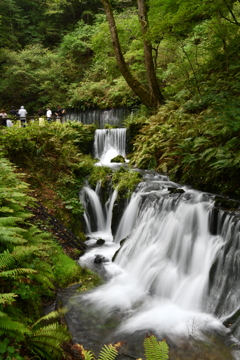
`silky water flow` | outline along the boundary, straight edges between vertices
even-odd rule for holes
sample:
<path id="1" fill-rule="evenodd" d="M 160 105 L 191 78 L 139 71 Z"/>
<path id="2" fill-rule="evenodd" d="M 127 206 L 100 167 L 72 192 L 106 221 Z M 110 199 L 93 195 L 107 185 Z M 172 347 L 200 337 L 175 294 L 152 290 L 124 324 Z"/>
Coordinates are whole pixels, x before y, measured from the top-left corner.
<path id="1" fill-rule="evenodd" d="M 94 143 L 94 157 L 99 160 L 99 165 L 111 165 L 111 160 L 118 155 L 126 156 L 125 147 L 126 149 L 126 128 L 118 128 L 116 129 L 100 129 L 96 130 L 95 134 Z"/>
<path id="2" fill-rule="evenodd" d="M 187 339 L 191 336 L 200 340 L 207 340 L 213 333 L 235 344 L 238 342 L 239 332 L 237 326 L 231 331 L 230 318 L 239 311 L 239 281 L 240 271 L 239 261 L 240 221 L 234 217 L 214 208 L 214 195 L 200 192 L 172 182 L 166 177 L 150 171 L 145 171 L 142 180 L 126 206 L 114 237 L 111 230 L 111 220 L 114 203 L 117 197 L 117 191 L 112 192 L 107 203 L 103 206 L 100 201 L 100 185 L 93 191 L 87 184 L 81 193 L 81 199 L 84 206 L 89 249 L 79 260 L 80 265 L 98 271 L 104 279 L 104 284 L 91 291 L 75 296 L 72 300 L 76 319 L 79 323 L 79 331 L 75 331 L 74 340 L 98 352 L 102 345 L 112 341 L 125 341 L 137 343 L 136 348 L 124 349 L 133 357 L 146 334 L 152 332 L 160 340 L 165 337 L 170 343 L 176 343 L 181 339 Z M 105 239 L 105 244 L 97 246 L 97 239 Z M 231 356 L 237 360 L 240 353 L 236 350 Z M 101 140 L 102 154 L 106 152 Z M 102 260 L 98 263 L 95 262 L 97 256 Z M 181 189 L 175 193 L 171 189 Z M 110 144 L 114 149 L 114 141 Z M 214 220 L 214 230 L 211 224 Z"/>

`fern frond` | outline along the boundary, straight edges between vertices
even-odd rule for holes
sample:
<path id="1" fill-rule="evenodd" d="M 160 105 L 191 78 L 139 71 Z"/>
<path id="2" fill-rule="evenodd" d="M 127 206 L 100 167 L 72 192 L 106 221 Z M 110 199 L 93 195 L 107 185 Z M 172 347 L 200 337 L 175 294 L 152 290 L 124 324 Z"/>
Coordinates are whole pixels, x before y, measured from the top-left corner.
<path id="1" fill-rule="evenodd" d="M 168 360 L 168 354 L 169 348 L 166 342 L 164 341 L 157 341 L 156 337 L 153 335 L 149 336 L 147 336 L 144 340 L 144 344 L 146 360 Z"/>
<path id="2" fill-rule="evenodd" d="M 35 331 L 32 331 L 31 338 L 30 342 L 31 341 L 37 341 L 37 339 L 41 339 L 45 338 L 47 343 L 57 343 L 70 340 L 71 337 L 67 329 L 63 326 L 56 322 L 47 325 Z"/>
<path id="3" fill-rule="evenodd" d="M 20 234 L 22 231 L 23 233 L 22 229 L 14 227 L 0 227 L 0 242 L 4 244 L 10 243 L 13 244 L 22 244 L 26 243 L 26 241 Z"/>
<path id="4" fill-rule="evenodd" d="M 77 344 L 73 345 L 73 350 L 75 350 L 80 356 L 82 358 L 85 360 L 94 360 L 95 358 L 93 353 L 89 350 L 84 349 L 84 347 L 80 344 Z"/>
<path id="5" fill-rule="evenodd" d="M 14 256 L 7 250 L 5 251 L 1 254 L 0 255 L 0 269 L 4 269 L 3 268 L 12 266 L 14 264 L 15 260 Z"/>
<path id="6" fill-rule="evenodd" d="M 101 350 L 99 354 L 99 356 L 98 360 L 114 360 L 118 354 L 118 352 L 116 348 L 111 344 L 107 345 L 104 345 Z"/>
<path id="7" fill-rule="evenodd" d="M 66 314 L 67 310 L 68 309 L 62 308 L 61 309 L 54 311 L 51 312 L 37 320 L 32 326 L 32 328 L 33 330 L 36 326 L 37 325 L 45 321 L 49 321 L 54 319 L 55 320 L 59 318 L 61 316 Z"/>
<path id="8" fill-rule="evenodd" d="M 48 354 L 50 358 L 60 358 L 63 356 L 63 352 L 61 348 L 62 343 L 69 341 L 71 337 L 67 329 L 61 325 L 57 323 L 53 323 L 46 326 L 36 331 L 31 333 L 31 335 L 28 339 L 26 344 L 28 348 L 29 348 L 35 353 L 36 353 L 46 359 Z"/>
<path id="9" fill-rule="evenodd" d="M 229 168 L 233 166 L 233 162 L 232 159 L 221 159 L 223 160 L 219 160 L 210 166 L 212 167 L 210 168 L 214 168 L 212 169 L 217 170 Z"/>
<path id="10" fill-rule="evenodd" d="M 214 157 L 215 157 L 217 152 L 217 148 L 210 148 L 206 149 L 201 155 L 202 160 L 203 159 L 207 162 Z"/>
<path id="11" fill-rule="evenodd" d="M 17 247 L 11 254 L 8 250 L 6 250 L 1 254 L 0 255 L 0 269 L 5 267 L 9 267 L 13 265 L 16 260 L 19 261 L 23 260 L 24 259 L 29 255 L 42 249 L 36 246 L 30 246 L 26 247 L 22 246 L 21 247 Z"/>
<path id="12" fill-rule="evenodd" d="M 32 246 L 26 246 L 16 247 L 12 253 L 11 253 L 14 258 L 19 262 L 20 262 L 26 258 L 28 256 L 33 254 L 34 253 L 38 253 L 40 254 L 42 250 L 41 247 L 37 246 L 36 246 L 30 245 Z"/>
<path id="13" fill-rule="evenodd" d="M 36 281 L 37 283 L 42 284 L 45 288 L 54 289 L 54 285 L 51 279 L 53 279 L 53 274 L 51 273 L 47 273 L 47 276 L 43 274 L 39 273 L 41 272 L 36 272 L 36 273 L 32 275 L 32 280 Z M 45 270 L 41 270 L 42 273 Z"/>
<path id="14" fill-rule="evenodd" d="M 3 293 L 5 294 L 0 294 L 0 304 L 10 304 L 14 301 L 16 300 L 14 298 L 18 296 L 19 295 L 12 293 Z"/>
<path id="15" fill-rule="evenodd" d="M 0 273 L 0 277 L 7 277 L 14 278 L 20 275 L 21 274 L 33 274 L 37 272 L 37 271 L 32 269 L 26 268 L 17 268 L 15 269 L 3 271 Z"/>
<path id="16" fill-rule="evenodd" d="M 28 343 L 28 350 L 29 350 L 34 354 L 35 354 L 38 359 L 50 360 L 59 359 L 63 359 L 64 357 L 64 353 L 60 346 L 53 347 L 48 345 L 44 343 Z"/>
<path id="17" fill-rule="evenodd" d="M 22 334 L 29 333 L 29 329 L 25 327 L 22 323 L 13 320 L 5 313 L 0 311 L 0 332 L 3 333 L 7 334 L 10 332 L 16 332 L 20 334 Z"/>
<path id="18" fill-rule="evenodd" d="M 0 213 L 12 213 L 15 211 L 11 208 L 6 206 L 1 206 L 0 209 Z M 14 218 L 13 218 L 14 220 L 16 219 Z"/>

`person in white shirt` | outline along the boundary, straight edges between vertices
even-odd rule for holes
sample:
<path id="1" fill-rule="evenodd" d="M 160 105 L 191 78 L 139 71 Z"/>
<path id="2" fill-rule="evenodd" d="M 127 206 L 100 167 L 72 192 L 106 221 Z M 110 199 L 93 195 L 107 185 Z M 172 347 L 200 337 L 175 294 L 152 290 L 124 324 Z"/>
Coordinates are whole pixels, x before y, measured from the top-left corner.
<path id="1" fill-rule="evenodd" d="M 26 126 L 26 122 L 27 110 L 23 107 L 25 106 L 20 106 L 22 107 L 18 110 L 18 114 L 20 118 L 20 126 L 24 127 Z"/>
<path id="2" fill-rule="evenodd" d="M 47 110 L 46 114 L 47 120 L 49 123 L 52 122 L 52 112 L 50 108 L 47 108 Z"/>

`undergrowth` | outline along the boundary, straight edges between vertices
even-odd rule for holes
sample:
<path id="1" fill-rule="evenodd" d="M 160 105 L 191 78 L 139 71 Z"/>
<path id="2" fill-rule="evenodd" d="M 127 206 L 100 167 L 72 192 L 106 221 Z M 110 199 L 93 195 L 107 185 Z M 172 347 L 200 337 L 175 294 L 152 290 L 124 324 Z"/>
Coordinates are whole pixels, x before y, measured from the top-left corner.
<path id="1" fill-rule="evenodd" d="M 238 126 L 233 126 L 231 122 L 223 121 L 222 114 L 216 113 L 214 109 L 210 108 L 194 114 L 176 102 L 169 102 L 159 110 L 158 114 L 147 119 L 146 123 L 135 138 L 134 147 L 134 151 L 131 156 L 131 164 L 143 168 L 153 169 L 169 175 L 172 180 L 191 185 L 201 190 L 216 192 L 222 194 L 236 197 L 240 196 L 239 180 L 240 172 L 240 139 L 239 141 L 240 130 Z"/>

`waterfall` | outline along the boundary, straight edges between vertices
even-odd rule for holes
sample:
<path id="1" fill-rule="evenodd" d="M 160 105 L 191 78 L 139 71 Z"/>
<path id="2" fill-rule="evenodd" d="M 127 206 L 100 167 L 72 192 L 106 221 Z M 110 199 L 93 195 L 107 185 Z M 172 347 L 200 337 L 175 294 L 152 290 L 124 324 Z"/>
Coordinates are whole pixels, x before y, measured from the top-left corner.
<path id="1" fill-rule="evenodd" d="M 95 123 L 100 129 L 104 128 L 105 124 L 115 125 L 121 128 L 123 120 L 127 118 L 128 115 L 129 117 L 130 111 L 128 108 L 124 107 L 122 108 L 115 108 L 108 110 L 98 110 L 100 109 L 81 111 L 68 111 L 68 114 L 66 115 L 66 119 L 72 120 L 76 120 L 85 124 L 91 124 Z"/>
<path id="2" fill-rule="evenodd" d="M 98 194 L 99 182 L 95 191 L 91 189 L 88 185 L 84 186 L 80 194 L 80 198 L 82 203 L 86 210 L 84 216 L 86 223 L 87 232 L 87 236 L 90 236 L 94 238 L 101 238 L 101 234 L 112 242 L 111 226 L 112 212 L 113 206 L 117 196 L 117 189 L 112 193 L 104 207 L 101 204 Z M 87 211 L 88 206 L 90 205 L 92 212 L 90 215 Z M 93 227 L 92 226 L 90 217 L 92 216 Z"/>
<path id="3" fill-rule="evenodd" d="M 81 265 L 91 264 L 97 252 L 107 261 L 101 264 L 106 274 L 107 282 L 93 291 L 81 296 L 82 306 L 88 304 L 107 321 L 114 314 L 121 314 L 112 331 L 110 339 L 123 339 L 126 334 L 146 334 L 149 330 L 160 338 L 174 339 L 188 337 L 190 333 L 202 340 L 207 332 L 229 335 L 231 330 L 223 325 L 239 310 L 240 286 L 239 288 L 240 268 L 239 256 L 240 248 L 240 220 L 232 215 L 224 215 L 222 211 L 218 211 L 216 230 L 211 232 L 211 221 L 214 208 L 214 195 L 202 193 L 185 186 L 173 183 L 165 176 L 149 172 L 139 185 L 125 209 L 115 237 L 111 236 L 109 223 L 103 226 L 102 216 L 95 193 L 93 202 L 96 214 L 102 219 L 96 222 L 102 238 L 106 240 L 105 246 L 88 252 L 79 261 Z M 93 199 L 93 191 L 86 189 L 88 196 Z M 174 193 L 171 189 L 180 187 L 180 191 Z M 232 335 L 240 335 L 234 327 Z M 109 212 L 113 203 L 111 194 Z M 114 261 L 111 260 L 118 248 Z M 80 337 L 79 342 L 84 341 Z M 104 340 L 109 339 L 109 335 Z"/>
<path id="4" fill-rule="evenodd" d="M 100 164 L 106 165 L 110 165 L 110 160 L 118 155 L 127 156 L 125 151 L 126 147 L 126 128 L 118 128 L 116 129 L 99 129 L 95 131 L 94 146 L 94 157 L 100 160 Z"/>

